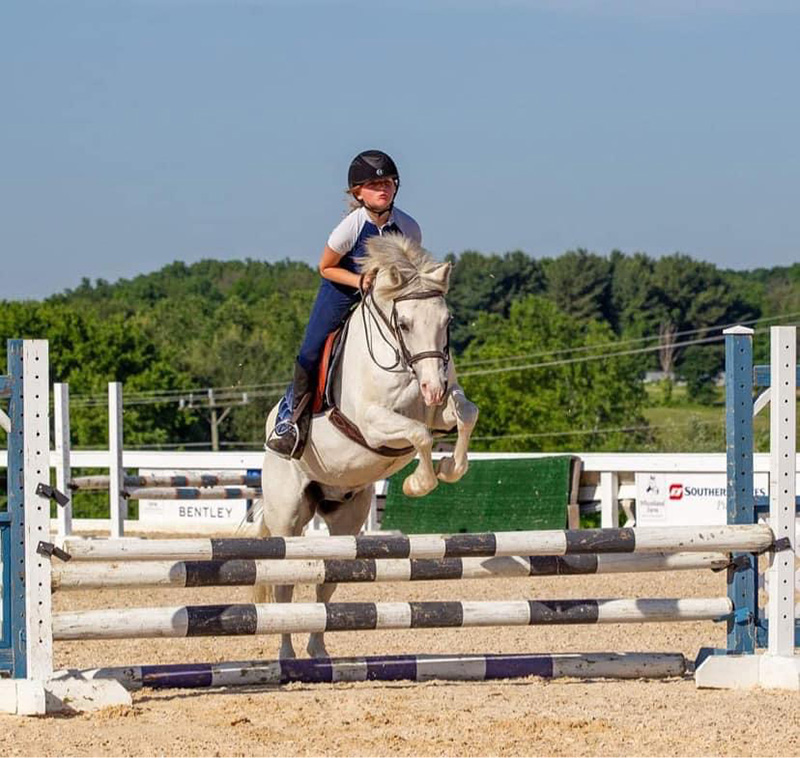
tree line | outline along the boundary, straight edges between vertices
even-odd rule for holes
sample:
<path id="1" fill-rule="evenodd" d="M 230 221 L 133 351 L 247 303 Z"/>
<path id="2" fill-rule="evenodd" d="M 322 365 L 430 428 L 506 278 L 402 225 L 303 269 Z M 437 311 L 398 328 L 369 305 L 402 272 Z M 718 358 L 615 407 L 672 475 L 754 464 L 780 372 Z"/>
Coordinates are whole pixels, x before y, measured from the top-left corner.
<path id="1" fill-rule="evenodd" d="M 654 258 L 643 253 L 602 256 L 581 249 L 539 260 L 519 251 L 490 256 L 473 250 L 448 256 L 454 265 L 448 299 L 453 315 L 451 347 L 465 387 L 481 406 L 476 448 L 513 450 L 638 449 L 647 444 L 647 424 L 642 414 L 646 399 L 642 381 L 646 371 L 659 369 L 686 381 L 693 397 L 711 399 L 709 388 L 725 362 L 721 342 L 706 340 L 724 325 L 800 313 L 800 266 L 733 272 L 679 254 Z M 80 285 L 40 301 L 4 301 L 0 303 L 0 338 L 47 338 L 50 342 L 52 380 L 71 384 L 73 443 L 81 447 L 106 444 L 106 384 L 122 380 L 127 399 L 124 416 L 126 443 L 131 446 L 174 444 L 205 445 L 209 439 L 207 395 L 181 393 L 190 388 L 220 388 L 216 400 L 232 408 L 219 428 L 222 443 L 263 441 L 265 415 L 283 391 L 320 278 L 309 265 L 288 260 L 279 262 L 205 260 L 191 265 L 175 262 L 158 271 L 113 283 L 84 279 Z"/>

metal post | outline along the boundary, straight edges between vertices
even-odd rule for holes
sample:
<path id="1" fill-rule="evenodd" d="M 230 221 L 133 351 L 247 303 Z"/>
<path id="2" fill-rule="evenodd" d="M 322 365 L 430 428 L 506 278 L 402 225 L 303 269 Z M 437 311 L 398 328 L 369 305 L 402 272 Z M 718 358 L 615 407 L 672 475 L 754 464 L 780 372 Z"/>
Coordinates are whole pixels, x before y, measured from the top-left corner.
<path id="1" fill-rule="evenodd" d="M 619 525 L 619 501 L 618 497 L 619 491 L 618 472 L 601 472 L 600 477 L 601 523 L 601 528 L 617 528 Z"/>
<path id="2" fill-rule="evenodd" d="M 69 487 L 71 478 L 70 443 L 69 397 L 69 384 L 57 383 L 54 386 L 54 416 L 56 487 L 71 499 L 66 506 L 57 506 L 57 514 L 58 534 L 59 538 L 72 535 L 72 493 Z"/>
<path id="3" fill-rule="evenodd" d="M 727 524 L 752 524 L 756 522 L 753 475 L 753 364 L 752 329 L 740 326 L 724 330 L 726 355 L 726 443 L 727 465 Z M 727 622 L 727 649 L 729 653 L 754 653 L 756 647 L 757 597 L 758 574 L 757 557 L 749 553 L 750 567 L 738 570 L 734 567 L 728 568 L 728 597 L 734 603 L 735 613 Z"/>
<path id="4" fill-rule="evenodd" d="M 115 538 L 123 537 L 124 532 L 124 520 L 127 515 L 127 502 L 123 496 L 124 488 L 123 445 L 123 411 L 122 384 L 118 382 L 111 382 L 108 386 L 109 412 L 109 470 L 110 480 L 109 495 L 110 517 L 110 537 Z"/>
<path id="5" fill-rule="evenodd" d="M 795 511 L 796 484 L 795 473 L 796 447 L 796 329 L 792 327 L 771 327 L 771 356 L 770 361 L 772 393 L 770 411 L 770 524 L 777 540 L 788 540 L 786 548 L 775 551 L 768 573 L 769 597 L 768 603 L 769 617 L 768 655 L 793 656 L 795 645 L 795 558 L 796 544 Z"/>
<path id="6" fill-rule="evenodd" d="M 49 485 L 50 468 L 49 419 L 49 372 L 48 343 L 44 339 L 23 342 L 23 410 L 24 444 L 24 487 L 26 616 L 26 630 L 28 665 L 27 678 L 45 681 L 52 673 L 52 651 L 51 572 L 50 559 L 37 551 L 39 542 L 50 542 L 50 499 L 37 493 L 38 484 Z"/>
<path id="7" fill-rule="evenodd" d="M 10 527 L 9 553 L 4 555 L 4 561 L 10 565 L 10 593 L 9 603 L 3 606 L 9 611 L 13 651 L 11 674 L 16 680 L 27 677 L 28 667 L 27 645 L 25 637 L 26 613 L 25 571 L 24 464 L 25 437 L 23 423 L 23 340 L 8 340 L 8 373 L 11 384 L 8 412 L 11 428 L 8 439 L 8 466 L 7 470 L 8 508 Z"/>

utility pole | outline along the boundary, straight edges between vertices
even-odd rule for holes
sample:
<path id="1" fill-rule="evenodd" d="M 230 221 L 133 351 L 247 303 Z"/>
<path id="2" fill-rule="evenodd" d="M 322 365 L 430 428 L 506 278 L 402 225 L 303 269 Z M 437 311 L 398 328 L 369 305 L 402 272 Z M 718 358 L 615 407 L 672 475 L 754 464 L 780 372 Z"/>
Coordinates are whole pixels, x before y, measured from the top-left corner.
<path id="1" fill-rule="evenodd" d="M 208 389 L 205 398 L 199 397 L 192 394 L 180 399 L 179 407 L 183 409 L 208 409 L 209 413 L 211 444 L 212 451 L 219 451 L 219 427 L 231 412 L 233 407 L 247 405 L 251 401 L 247 392 L 237 392 L 230 390 L 224 390 L 218 394 L 212 389 Z"/>

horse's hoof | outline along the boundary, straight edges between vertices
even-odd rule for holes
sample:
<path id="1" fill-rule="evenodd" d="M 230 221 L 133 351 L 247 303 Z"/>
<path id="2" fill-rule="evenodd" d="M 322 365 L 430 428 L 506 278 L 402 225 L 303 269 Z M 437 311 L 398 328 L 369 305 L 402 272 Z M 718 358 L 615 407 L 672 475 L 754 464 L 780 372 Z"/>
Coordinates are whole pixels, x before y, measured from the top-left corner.
<path id="1" fill-rule="evenodd" d="M 307 649 L 308 655 L 312 658 L 331 658 L 324 644 L 322 645 L 314 645 L 308 644 Z"/>
<path id="2" fill-rule="evenodd" d="M 279 657 L 279 660 L 290 660 L 296 658 L 296 654 L 292 645 L 281 645 L 278 657 Z"/>
<path id="3" fill-rule="evenodd" d="M 432 491 L 438 485 L 438 480 L 434 478 L 432 483 L 430 486 L 420 485 L 412 474 L 403 481 L 403 491 L 406 496 L 411 497 L 421 497 Z"/>
<path id="4" fill-rule="evenodd" d="M 440 460 L 437 466 L 437 476 L 439 480 L 448 483 L 454 483 L 460 480 L 464 475 L 468 469 L 467 465 L 458 466 L 453 457 L 448 457 Z"/>

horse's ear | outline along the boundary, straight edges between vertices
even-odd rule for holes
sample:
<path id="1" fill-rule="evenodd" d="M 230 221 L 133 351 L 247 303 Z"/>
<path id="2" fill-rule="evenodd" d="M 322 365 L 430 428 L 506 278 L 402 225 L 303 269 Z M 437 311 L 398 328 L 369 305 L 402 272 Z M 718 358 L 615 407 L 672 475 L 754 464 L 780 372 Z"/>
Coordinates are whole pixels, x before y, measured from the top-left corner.
<path id="1" fill-rule="evenodd" d="M 447 292 L 449 288 L 449 280 L 452 269 L 452 263 L 448 262 L 442 264 L 425 276 L 430 280 L 439 288 L 444 292 Z"/>

